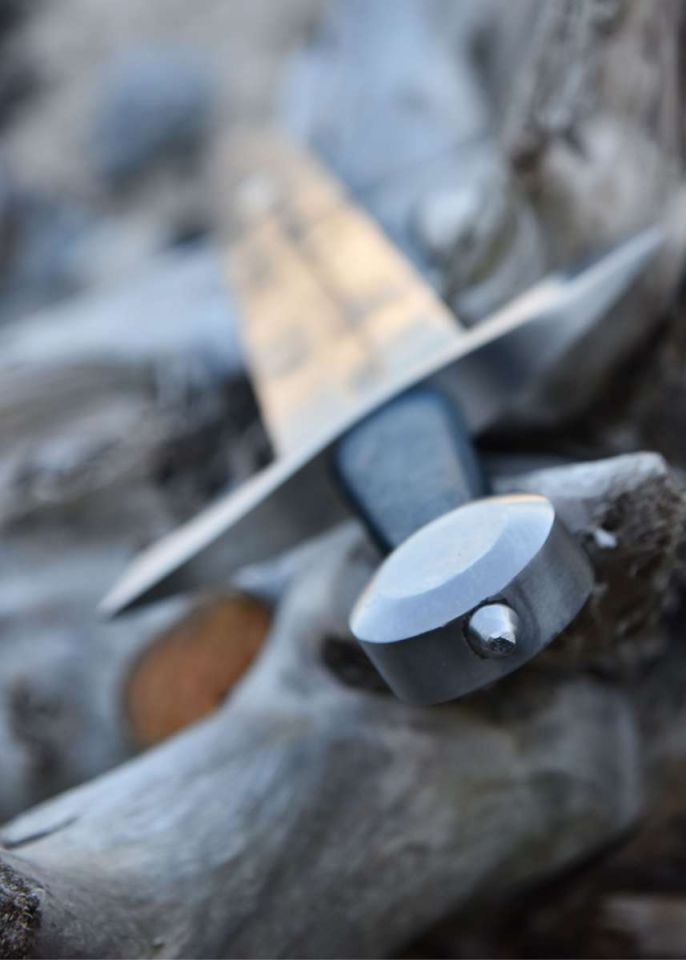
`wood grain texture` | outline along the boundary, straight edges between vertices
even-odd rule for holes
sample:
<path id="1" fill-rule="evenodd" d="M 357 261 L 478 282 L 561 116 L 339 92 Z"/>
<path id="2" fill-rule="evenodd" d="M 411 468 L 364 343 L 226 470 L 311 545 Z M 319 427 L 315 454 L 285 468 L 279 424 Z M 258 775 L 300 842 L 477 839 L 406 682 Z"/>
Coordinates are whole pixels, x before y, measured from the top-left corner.
<path id="1" fill-rule="evenodd" d="M 347 526 L 313 547 L 280 608 L 267 646 L 229 701 L 212 716 L 128 764 L 17 819 L 2 831 L 6 883 L 0 889 L 0 907 L 8 918 L 1 943 L 6 956 L 378 956 L 388 954 L 425 927 L 483 893 L 496 903 L 519 888 L 589 854 L 625 829 L 641 811 L 643 792 L 640 745 L 630 698 L 623 688 L 573 671 L 538 676 L 535 671 L 464 702 L 430 710 L 410 708 L 383 694 L 342 684 L 326 665 L 322 652 L 327 638 L 343 630 L 350 603 L 374 560 L 356 528 Z M 665 466 L 656 458 L 638 456 L 556 470 L 553 483 L 568 515 L 586 518 L 573 532 L 585 542 L 590 517 L 607 517 L 643 476 L 645 496 L 664 481 Z M 659 543 L 654 530 L 674 524 L 683 507 L 659 495 L 656 510 L 632 519 L 621 510 L 614 549 L 618 564 L 632 557 L 643 543 Z M 622 591 L 626 605 L 664 602 L 652 577 L 604 583 L 598 566 L 599 590 Z M 28 895 L 39 917 L 32 926 L 20 918 Z"/>
<path id="2" fill-rule="evenodd" d="M 180 611 L 156 609 L 125 623 L 103 624 L 95 614 L 97 604 L 135 552 L 206 502 L 208 491 L 231 476 L 238 481 L 255 469 L 255 444 L 235 440 L 256 417 L 255 405 L 243 375 L 231 303 L 224 288 L 220 257 L 207 246 L 165 254 L 132 283 L 78 297 L 0 329 L 0 607 L 3 613 L 0 652 L 0 821 L 123 760 L 132 753 L 122 703 L 122 685 L 136 656 Z"/>

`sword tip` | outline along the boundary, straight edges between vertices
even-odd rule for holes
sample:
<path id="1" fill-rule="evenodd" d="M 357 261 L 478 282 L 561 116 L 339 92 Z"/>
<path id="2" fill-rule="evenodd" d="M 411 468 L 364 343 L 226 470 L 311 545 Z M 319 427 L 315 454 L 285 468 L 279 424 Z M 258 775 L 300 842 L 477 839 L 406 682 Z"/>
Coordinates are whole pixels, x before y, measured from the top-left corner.
<path id="1" fill-rule="evenodd" d="M 113 620 L 120 616 L 157 599 L 163 599 L 174 593 L 183 593 L 186 586 L 182 581 L 182 574 L 184 567 L 184 560 L 173 556 L 166 548 L 167 537 L 151 546 L 135 559 L 97 605 L 97 615 L 104 620 Z"/>
<path id="2" fill-rule="evenodd" d="M 142 589 L 132 581 L 132 571 L 128 570 L 114 585 L 101 600 L 96 608 L 98 617 L 107 621 L 111 621 L 132 610 L 137 606 L 145 602 L 147 591 Z"/>

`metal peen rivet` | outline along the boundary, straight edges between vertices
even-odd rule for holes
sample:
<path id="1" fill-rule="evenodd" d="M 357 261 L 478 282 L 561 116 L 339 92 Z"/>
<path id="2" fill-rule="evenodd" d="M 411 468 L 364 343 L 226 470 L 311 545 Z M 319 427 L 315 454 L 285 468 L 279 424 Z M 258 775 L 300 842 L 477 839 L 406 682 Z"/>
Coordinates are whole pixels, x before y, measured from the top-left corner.
<path id="1" fill-rule="evenodd" d="M 490 659 L 500 659 L 508 657 L 516 650 L 520 626 L 519 619 L 515 611 L 505 604 L 488 604 L 481 607 L 470 617 L 467 628 L 467 640 L 474 653 L 483 658 Z"/>

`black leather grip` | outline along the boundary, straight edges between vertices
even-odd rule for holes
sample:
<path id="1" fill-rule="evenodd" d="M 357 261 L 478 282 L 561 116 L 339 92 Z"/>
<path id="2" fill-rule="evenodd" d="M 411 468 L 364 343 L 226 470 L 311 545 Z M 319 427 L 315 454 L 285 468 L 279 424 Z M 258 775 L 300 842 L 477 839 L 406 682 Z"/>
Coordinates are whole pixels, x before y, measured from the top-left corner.
<path id="1" fill-rule="evenodd" d="M 439 391 L 431 387 L 420 387 L 395 398 L 369 416 L 340 440 L 333 455 L 334 466 L 341 489 L 367 527 L 380 549 L 388 553 L 426 523 L 474 498 L 487 494 L 486 483 L 465 425 L 458 411 Z"/>

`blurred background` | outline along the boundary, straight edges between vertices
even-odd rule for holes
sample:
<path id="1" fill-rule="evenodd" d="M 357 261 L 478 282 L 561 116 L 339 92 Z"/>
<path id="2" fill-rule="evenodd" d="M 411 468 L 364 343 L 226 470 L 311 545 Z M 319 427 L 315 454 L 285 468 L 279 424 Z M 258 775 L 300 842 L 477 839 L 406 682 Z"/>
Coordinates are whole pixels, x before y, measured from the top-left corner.
<path id="1" fill-rule="evenodd" d="M 55 4 L 7 1 L 2 8 L 3 224 L 12 206 L 17 218 L 14 234 L 4 225 L 6 257 L 14 251 L 11 268 L 3 274 L 3 317 L 71 295 L 96 284 L 120 282 L 143 267 L 146 258 L 210 233 L 217 225 L 207 167 L 218 139 L 234 124 L 264 122 L 272 117 L 288 54 L 312 31 L 320 5 L 316 2 L 254 3 L 111 3 L 69 2 L 60 10 Z"/>
<path id="2" fill-rule="evenodd" d="M 312 2 L 238 2 L 68 3 L 2 1 L 0 28 L 0 316 L 3 363 L 0 440 L 3 532 L 0 614 L 0 819 L 107 767 L 136 748 L 121 714 L 121 687 L 129 656 L 152 636 L 153 624 L 108 627 L 96 622 L 95 605 L 139 547 L 190 514 L 228 481 L 246 477 L 267 454 L 240 356 L 217 238 L 221 223 L 217 173 L 210 173 L 227 132 L 239 123 L 265 123 L 273 117 L 289 54 L 311 33 L 320 5 Z M 154 625 L 172 615 L 152 613 Z"/>
<path id="3" fill-rule="evenodd" d="M 484 453 L 535 466 L 654 448 L 683 469 L 685 347 L 679 287 L 684 234 L 682 4 L 564 0 L 124 0 L 0 0 L 0 821 L 112 767 L 215 709 L 262 646 L 271 617 L 270 604 L 233 594 L 169 602 L 113 624 L 99 621 L 95 607 L 138 550 L 192 515 L 227 485 L 238 485 L 272 457 L 242 356 L 223 257 L 235 226 L 226 212 L 226 164 L 232 136 L 247 127 L 278 126 L 314 150 L 466 324 L 475 324 L 552 269 L 564 267 L 653 222 L 663 223 L 669 241 L 637 292 L 592 335 L 508 428 L 483 441 Z M 565 942 L 579 909 L 572 887 L 562 915 L 538 913 L 522 933 L 511 920 L 498 947 L 506 955 L 575 955 L 575 950 L 657 955 L 653 944 L 604 938 Z M 406 954 L 458 956 L 495 948 L 493 943 L 447 927 Z M 661 640 L 652 629 L 632 645 L 633 665 L 653 658 Z"/>

